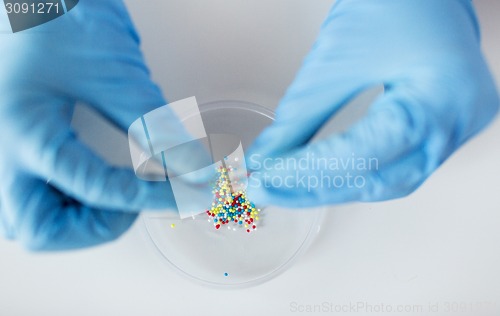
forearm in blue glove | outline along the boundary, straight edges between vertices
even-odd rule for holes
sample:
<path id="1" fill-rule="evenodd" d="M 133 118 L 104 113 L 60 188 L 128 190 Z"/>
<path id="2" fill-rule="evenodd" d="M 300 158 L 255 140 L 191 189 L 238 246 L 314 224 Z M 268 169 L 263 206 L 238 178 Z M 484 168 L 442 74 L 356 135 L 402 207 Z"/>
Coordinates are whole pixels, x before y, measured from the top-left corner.
<path id="1" fill-rule="evenodd" d="M 69 124 L 76 101 L 86 103 L 124 131 L 140 116 L 166 103 L 158 87 L 151 81 L 140 50 L 138 36 L 122 2 L 118 0 L 84 0 L 65 15 L 33 29 L 13 34 L 2 34 L 0 41 L 0 129 L 0 227 L 8 237 L 18 239 L 28 248 L 38 250 L 56 250 L 86 247 L 112 240 L 121 235 L 134 222 L 138 210 L 145 208 L 163 208 L 175 206 L 168 182 L 151 183 L 139 180 L 131 170 L 111 167 L 77 139 Z"/>

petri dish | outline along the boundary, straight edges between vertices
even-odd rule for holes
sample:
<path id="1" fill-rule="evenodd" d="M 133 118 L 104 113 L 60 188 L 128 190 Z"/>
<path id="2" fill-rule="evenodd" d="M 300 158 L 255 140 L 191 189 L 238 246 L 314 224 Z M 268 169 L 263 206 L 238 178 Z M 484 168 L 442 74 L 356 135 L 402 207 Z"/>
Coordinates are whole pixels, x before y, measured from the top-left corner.
<path id="1" fill-rule="evenodd" d="M 275 206 L 266 206 L 259 214 L 258 229 L 248 234 L 245 229 L 228 225 L 216 230 L 211 219 L 206 213 L 183 219 L 176 217 L 171 214 L 143 213 L 142 220 L 152 243 L 166 263 L 182 275 L 194 281 L 205 285 L 222 288 L 242 288 L 257 285 L 270 280 L 285 271 L 302 255 L 312 243 L 320 230 L 325 208 L 303 209 L 286 209 Z M 207 134 L 227 134 L 234 135 L 240 139 L 243 149 L 248 148 L 261 131 L 273 122 L 274 114 L 271 110 L 256 104 L 240 101 L 218 101 L 199 105 L 199 108 Z M 187 113 L 181 120 L 189 120 L 191 116 Z"/>

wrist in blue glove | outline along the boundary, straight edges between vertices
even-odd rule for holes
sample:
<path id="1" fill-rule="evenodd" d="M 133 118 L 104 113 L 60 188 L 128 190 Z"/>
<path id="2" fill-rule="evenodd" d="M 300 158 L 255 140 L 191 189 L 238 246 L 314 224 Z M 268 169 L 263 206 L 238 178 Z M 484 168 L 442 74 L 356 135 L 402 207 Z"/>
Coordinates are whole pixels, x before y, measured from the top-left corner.
<path id="1" fill-rule="evenodd" d="M 87 0 L 81 2 L 70 12 L 55 20 L 33 29 L 13 34 L 2 34 L 0 42 L 0 67 L 2 71 L 0 83 L 0 228 L 9 237 L 21 241 L 27 248 L 37 250 L 58 250 L 91 246 L 115 239 L 128 229 L 135 219 L 139 209 L 175 207 L 168 182 L 153 183 L 139 180 L 132 170 L 113 167 L 97 156 L 76 138 L 70 124 L 75 103 L 84 102 L 124 131 L 140 116 L 166 103 L 157 86 L 151 81 L 140 50 L 138 36 L 122 2 L 118 0 Z"/>
<path id="2" fill-rule="evenodd" d="M 300 207 L 356 201 L 376 201 L 397 198 L 410 194 L 446 159 L 467 140 L 485 127 L 497 113 L 499 100 L 495 85 L 480 48 L 479 28 L 471 2 L 467 0 L 404 0 L 339 0 L 332 9 L 311 52 L 278 107 L 276 120 L 256 141 L 249 154 L 254 170 L 250 183 L 249 196 L 260 204 L 277 204 L 290 207 Z M 380 84 L 385 85 L 385 92 L 371 106 L 368 114 L 346 131 L 314 143 L 309 142 L 319 129 L 349 101 L 364 90 Z M 377 161 L 375 168 L 367 168 L 367 161 Z M 363 166 L 350 163 L 350 158 L 364 162 Z M 346 184 L 349 179 L 358 179 L 357 183 Z"/>

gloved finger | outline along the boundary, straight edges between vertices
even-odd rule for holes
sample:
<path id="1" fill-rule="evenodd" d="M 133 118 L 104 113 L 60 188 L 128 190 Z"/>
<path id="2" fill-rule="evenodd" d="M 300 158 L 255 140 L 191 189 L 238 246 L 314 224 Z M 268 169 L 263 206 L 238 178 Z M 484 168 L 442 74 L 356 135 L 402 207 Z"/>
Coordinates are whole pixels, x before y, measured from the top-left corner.
<path id="1" fill-rule="evenodd" d="M 372 170 L 365 175 L 367 185 L 366 189 L 359 190 L 360 194 L 356 201 L 370 202 L 394 199 L 404 197 L 415 191 L 428 177 L 431 172 L 427 168 L 427 154 L 422 150 L 418 148 L 408 155 L 402 157 L 396 161 L 386 165 L 379 170 Z M 339 200 L 342 200 L 340 192 L 338 193 Z"/>
<path id="2" fill-rule="evenodd" d="M 17 122 L 7 129 L 12 132 L 11 138 L 19 142 L 13 147 L 18 151 L 17 156 L 22 159 L 23 165 L 41 178 L 51 181 L 58 189 L 83 203 L 93 207 L 127 211 L 138 211 L 142 209 L 176 208 L 169 182 L 151 183 L 138 179 L 131 169 L 114 167 L 99 157 L 91 150 L 77 139 L 70 127 L 71 114 L 70 106 L 64 104 L 69 100 L 58 99 L 44 93 L 26 93 L 9 96 L 8 101 L 14 104 L 33 104 L 32 110 L 15 114 L 20 117 L 12 117 Z M 19 141 L 16 135 L 24 135 Z"/>
<path id="3" fill-rule="evenodd" d="M 52 155 L 48 155 L 44 165 L 48 166 L 43 175 L 50 178 L 52 183 L 61 190 L 82 202 L 94 207 L 119 209 L 125 211 L 137 211 L 142 209 L 175 208 L 175 202 L 169 182 L 151 182 L 140 180 L 131 169 L 112 167 L 94 154 L 71 133 L 67 133 Z"/>
<path id="4" fill-rule="evenodd" d="M 309 57 L 280 103 L 276 112 L 276 118 L 272 125 L 262 132 L 249 150 L 249 155 L 265 157 L 280 154 L 288 151 L 295 147 L 303 145 L 309 141 L 317 132 L 343 105 L 367 88 L 375 83 L 367 80 L 356 78 L 354 72 L 347 68 L 347 63 L 343 64 L 342 59 L 325 60 L 325 58 L 317 58 L 314 52 Z M 326 73 L 322 71 L 325 67 L 337 69 L 336 73 Z M 328 66 L 324 63 L 333 64 Z"/>
<path id="5" fill-rule="evenodd" d="M 249 197 L 257 203 L 275 203 L 279 195 L 279 203 L 294 204 L 298 206 L 343 202 L 378 198 L 381 194 L 373 191 L 381 186 L 379 185 L 373 188 L 368 187 L 360 189 L 344 190 L 344 186 L 349 179 L 354 180 L 358 177 L 365 179 L 371 172 L 378 172 L 379 168 L 384 168 L 413 153 L 423 142 L 427 134 L 427 123 L 426 114 L 415 100 L 411 98 L 403 88 L 390 91 L 381 97 L 372 105 L 369 114 L 344 133 L 334 135 L 327 139 L 302 147 L 280 156 L 268 157 L 265 165 L 261 164 L 257 175 L 251 183 L 248 193 Z M 426 157 L 424 171 L 430 170 L 431 165 Z M 323 185 L 325 181 L 330 183 L 329 187 Z"/>
<path id="6" fill-rule="evenodd" d="M 133 223 L 136 218 L 137 214 L 100 210 L 86 206 L 60 192 L 53 187 L 40 180 L 26 174 L 16 173 L 11 173 L 7 180 L 9 185 L 2 187 L 6 207 L 13 215 L 13 221 L 12 225 L 15 229 L 16 237 L 28 249 L 38 251 L 49 251 L 74 249 L 92 246 L 111 241 L 123 234 Z"/>

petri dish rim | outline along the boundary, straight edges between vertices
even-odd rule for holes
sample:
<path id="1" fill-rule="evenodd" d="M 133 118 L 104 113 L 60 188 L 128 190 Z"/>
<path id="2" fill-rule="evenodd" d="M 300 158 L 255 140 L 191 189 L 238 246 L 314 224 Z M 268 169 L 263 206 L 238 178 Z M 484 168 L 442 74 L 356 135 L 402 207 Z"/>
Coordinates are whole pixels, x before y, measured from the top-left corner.
<path id="1" fill-rule="evenodd" d="M 278 276 L 290 268 L 309 248 L 319 233 L 321 228 L 321 224 L 324 218 L 325 208 L 319 208 L 308 211 L 316 213 L 314 219 L 311 223 L 310 228 L 301 244 L 297 249 L 287 260 L 277 267 L 269 272 L 249 281 L 233 284 L 218 283 L 202 279 L 185 271 L 180 267 L 171 261 L 160 248 L 152 236 L 147 221 L 147 216 L 141 214 L 142 226 L 149 238 L 150 243 L 155 247 L 155 252 L 163 258 L 165 263 L 178 274 L 198 284 L 213 288 L 226 289 L 241 289 L 256 286 L 271 280 Z M 215 101 L 199 104 L 200 113 L 226 109 L 236 109 L 254 112 L 273 120 L 275 115 L 273 111 L 263 106 L 246 101 L 231 100 Z M 186 120 L 197 113 L 189 114 L 179 119 Z"/>

